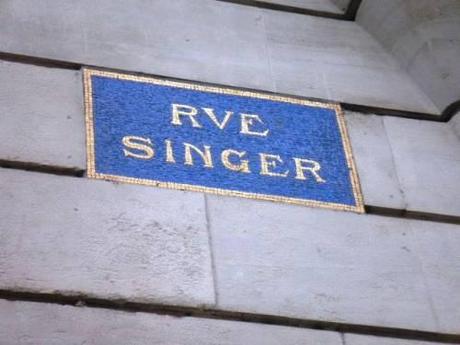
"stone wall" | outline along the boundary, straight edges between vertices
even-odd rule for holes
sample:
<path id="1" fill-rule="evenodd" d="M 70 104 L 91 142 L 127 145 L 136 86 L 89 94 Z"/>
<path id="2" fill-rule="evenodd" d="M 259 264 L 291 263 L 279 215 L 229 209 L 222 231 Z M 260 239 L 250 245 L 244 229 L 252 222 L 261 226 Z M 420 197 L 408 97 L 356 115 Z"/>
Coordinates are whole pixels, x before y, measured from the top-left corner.
<path id="1" fill-rule="evenodd" d="M 401 58 L 355 22 L 327 19 L 209 0 L 141 1 L 49 1 L 6 0 L 0 3 L 0 112 L 0 204 L 0 344 L 151 344 L 397 344 L 460 343 L 460 114 L 448 122 L 436 121 L 446 102 L 426 95 L 430 86 L 399 62 Z M 87 65 L 316 98 L 354 105 L 344 113 L 368 212 L 358 214 L 92 180 L 85 178 L 86 160 L 82 74 L 79 66 Z M 360 13 L 362 23 L 370 2 L 365 0 Z M 412 119 L 414 113 L 428 113 L 428 119 Z"/>

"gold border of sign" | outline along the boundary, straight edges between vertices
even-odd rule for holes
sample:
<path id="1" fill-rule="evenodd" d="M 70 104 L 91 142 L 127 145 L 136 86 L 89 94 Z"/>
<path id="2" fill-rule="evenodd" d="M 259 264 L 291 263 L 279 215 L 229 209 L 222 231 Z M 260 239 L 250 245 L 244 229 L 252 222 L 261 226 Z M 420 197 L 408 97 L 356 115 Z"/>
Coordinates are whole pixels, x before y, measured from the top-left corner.
<path id="1" fill-rule="evenodd" d="M 146 185 L 181 190 L 195 191 L 227 196 L 237 196 L 252 199 L 272 201 L 293 204 L 364 213 L 363 199 L 355 166 L 342 110 L 339 104 L 324 103 L 265 93 L 212 86 L 207 86 L 191 83 L 141 76 L 84 68 L 83 73 L 87 147 L 87 176 L 91 178 L 142 185 Z M 245 192 L 236 190 L 213 188 L 203 186 L 168 182 L 97 173 L 95 167 L 95 156 L 94 131 L 91 76 L 100 76 L 115 79 L 126 80 L 185 89 L 232 95 L 283 102 L 308 106 L 335 109 L 350 176 L 353 192 L 356 202 L 356 206 L 287 197 Z"/>

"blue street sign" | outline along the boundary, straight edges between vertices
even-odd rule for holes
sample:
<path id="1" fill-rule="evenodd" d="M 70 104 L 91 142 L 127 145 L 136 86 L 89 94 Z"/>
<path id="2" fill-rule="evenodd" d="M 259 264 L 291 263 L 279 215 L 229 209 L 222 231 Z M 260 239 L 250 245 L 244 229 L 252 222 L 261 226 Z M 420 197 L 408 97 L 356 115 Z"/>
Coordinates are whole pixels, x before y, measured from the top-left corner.
<path id="1" fill-rule="evenodd" d="M 226 195 L 353 211 L 363 212 L 362 198 L 342 112 L 339 105 L 309 101 L 291 97 L 154 78 L 87 69 L 84 72 L 87 136 L 88 176 L 94 178 Z"/>

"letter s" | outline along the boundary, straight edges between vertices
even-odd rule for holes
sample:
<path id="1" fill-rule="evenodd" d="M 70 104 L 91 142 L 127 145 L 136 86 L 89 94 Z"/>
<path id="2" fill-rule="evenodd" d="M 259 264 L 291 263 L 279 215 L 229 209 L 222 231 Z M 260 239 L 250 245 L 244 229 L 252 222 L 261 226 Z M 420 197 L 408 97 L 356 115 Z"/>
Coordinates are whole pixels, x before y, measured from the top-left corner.
<path id="1" fill-rule="evenodd" d="M 123 150 L 125 157 L 132 157 L 145 160 L 150 159 L 154 157 L 154 152 L 152 143 L 150 139 L 136 136 L 126 136 L 122 138 L 122 142 L 125 147 L 144 152 L 142 153 L 136 153 L 129 151 L 125 148 Z"/>

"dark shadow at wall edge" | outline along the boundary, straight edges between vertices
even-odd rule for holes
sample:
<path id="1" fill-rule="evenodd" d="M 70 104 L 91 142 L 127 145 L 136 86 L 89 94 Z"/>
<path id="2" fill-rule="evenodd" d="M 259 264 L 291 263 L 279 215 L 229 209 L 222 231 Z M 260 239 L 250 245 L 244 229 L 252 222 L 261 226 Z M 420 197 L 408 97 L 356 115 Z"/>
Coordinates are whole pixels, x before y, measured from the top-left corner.
<path id="1" fill-rule="evenodd" d="M 344 17 L 345 20 L 354 21 L 355 21 L 357 14 L 362 2 L 362 0 L 350 0 L 346 11 Z"/>
<path id="2" fill-rule="evenodd" d="M 448 122 L 453 118 L 455 114 L 460 113 L 460 100 L 457 101 L 452 103 L 448 106 L 445 109 L 442 113 L 440 120 L 442 122 Z"/>

